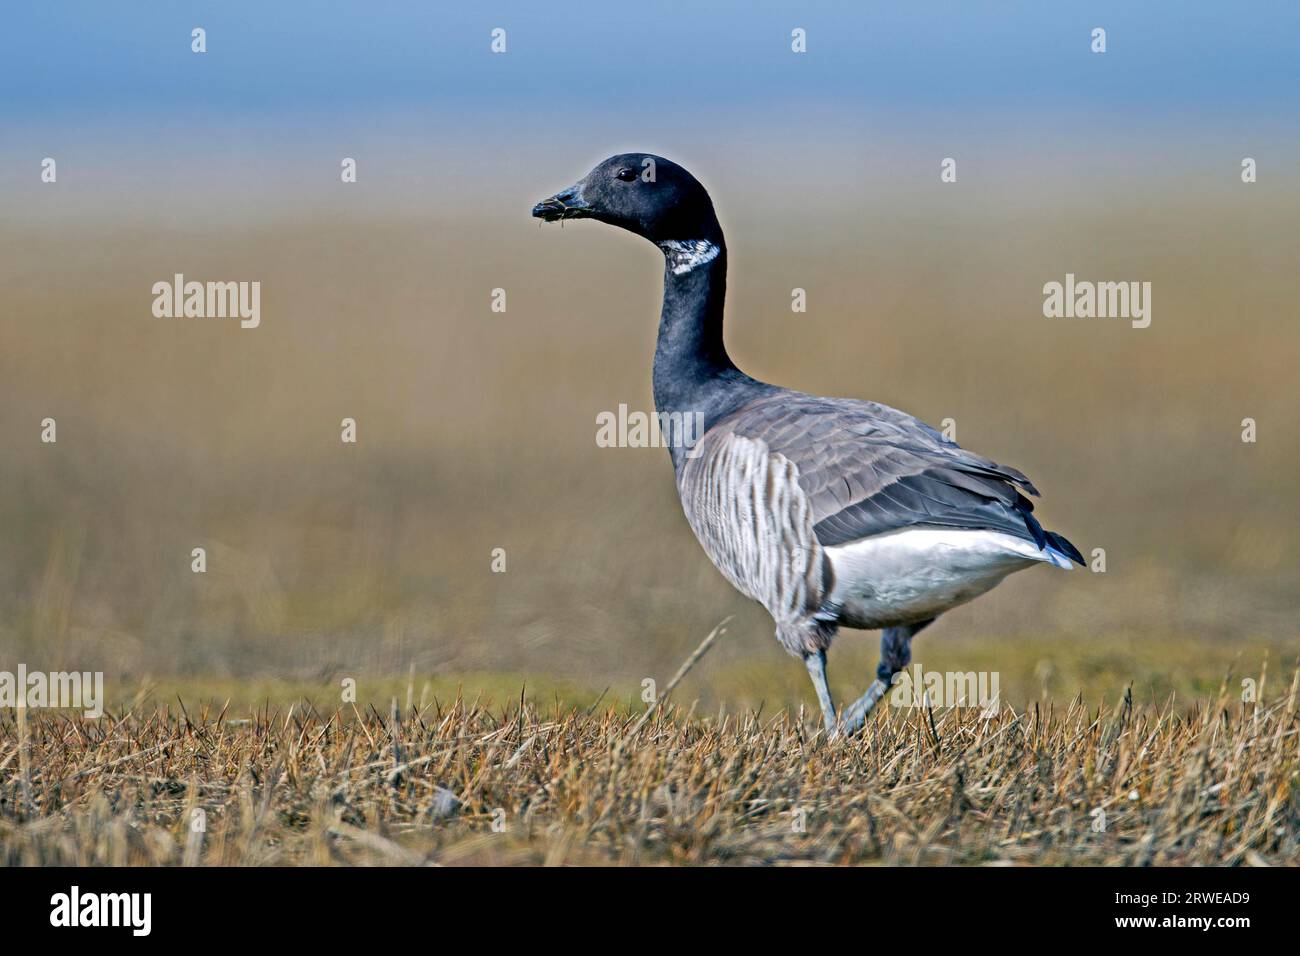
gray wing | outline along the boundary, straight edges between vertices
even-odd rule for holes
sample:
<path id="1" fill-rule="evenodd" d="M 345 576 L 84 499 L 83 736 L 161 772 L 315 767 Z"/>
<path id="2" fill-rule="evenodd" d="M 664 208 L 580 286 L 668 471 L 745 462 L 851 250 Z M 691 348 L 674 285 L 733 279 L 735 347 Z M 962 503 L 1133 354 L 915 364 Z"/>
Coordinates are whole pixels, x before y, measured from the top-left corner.
<path id="1" fill-rule="evenodd" d="M 770 451 L 791 461 L 798 470 L 799 482 L 810 500 L 815 537 L 827 547 L 910 526 L 934 526 L 1002 531 L 1035 542 L 1040 547 L 1059 542 L 1067 554 L 1082 562 L 1076 549 L 1061 537 L 1045 532 L 1032 514 L 1033 506 L 1023 492 L 1038 493 L 1025 474 L 967 451 L 944 439 L 935 429 L 896 409 L 870 402 L 821 398 L 794 392 L 780 392 L 749 403 L 717 423 L 711 430 L 762 441 Z"/>

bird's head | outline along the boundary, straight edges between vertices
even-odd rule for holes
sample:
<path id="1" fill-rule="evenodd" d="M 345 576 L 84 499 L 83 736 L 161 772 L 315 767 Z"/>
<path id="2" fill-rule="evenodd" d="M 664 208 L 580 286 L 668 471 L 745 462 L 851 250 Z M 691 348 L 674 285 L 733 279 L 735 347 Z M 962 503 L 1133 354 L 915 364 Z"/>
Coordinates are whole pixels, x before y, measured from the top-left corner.
<path id="1" fill-rule="evenodd" d="M 657 243 L 703 240 L 721 245 L 721 233 L 707 191 L 686 169 L 664 158 L 644 153 L 626 153 L 611 157 L 600 163 L 576 184 L 535 205 L 532 211 L 534 217 L 550 222 L 580 218 L 592 218 L 627 230 Z"/>

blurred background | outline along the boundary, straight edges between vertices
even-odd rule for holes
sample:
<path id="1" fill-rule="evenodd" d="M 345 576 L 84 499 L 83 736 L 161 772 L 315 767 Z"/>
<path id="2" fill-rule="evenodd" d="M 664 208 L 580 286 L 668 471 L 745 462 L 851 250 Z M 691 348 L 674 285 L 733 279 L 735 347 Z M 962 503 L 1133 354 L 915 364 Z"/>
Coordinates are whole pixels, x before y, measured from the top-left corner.
<path id="1" fill-rule="evenodd" d="M 359 677 L 362 699 L 464 693 L 634 701 L 645 676 L 663 680 L 721 617 L 737 618 L 682 691 L 710 706 L 814 707 L 803 671 L 777 647 L 767 615 L 735 593 L 705 559 L 681 515 L 665 450 L 596 447 L 598 412 L 648 409 L 663 260 L 650 245 L 592 222 L 540 229 L 528 209 L 614 152 L 647 150 L 680 161 L 709 187 L 730 243 L 728 348 L 750 374 L 809 392 L 882 400 L 935 424 L 953 418 L 960 444 L 1027 472 L 1044 493 L 1038 514 L 1087 553 L 1105 549 L 1106 573 L 1029 571 L 941 621 L 917 641 L 915 657 L 929 670 L 999 670 L 1008 703 L 1050 698 L 1211 694 L 1225 674 L 1293 664 L 1297 654 L 1297 215 L 1300 211 L 1300 9 L 1285 3 L 906 4 L 643 3 L 494 4 L 77 2 L 5 7 L 0 28 L 0 668 L 105 670 L 113 701 L 149 694 L 238 700 L 334 699 L 341 676 Z M 1043 318 L 1043 285 L 1070 272 L 1081 279 L 1152 282 L 1152 324 Z M 261 281 L 261 328 L 243 331 L 235 320 L 154 318 L 152 286 L 177 272 L 193 280 Z M 845 631 L 831 659 L 836 691 L 856 694 L 875 669 L 877 635 Z M 340 442 L 342 418 L 358 421 L 357 444 Z M 358 182 L 339 181 L 343 157 L 357 160 Z M 57 444 L 40 442 L 43 418 L 57 419 Z M 944 157 L 957 160 L 957 183 L 939 182 Z M 1241 183 L 1242 158 L 1257 160 L 1258 182 Z M 1107 29 L 1107 52 L 1091 53 L 1092 28 Z M 207 53 L 191 53 L 192 28 L 206 29 Z M 40 182 L 43 158 L 57 160 L 57 183 Z M 807 290 L 807 313 L 790 312 L 794 287 Z M 194 547 L 207 549 L 207 573 L 191 573 Z M 791 53 L 793 28 L 807 30 L 807 53 Z M 1241 442 L 1243 418 L 1257 421 L 1258 442 Z M 506 30 L 506 53 L 490 52 L 492 29 Z M 506 289 L 507 311 L 490 310 L 494 288 Z"/>

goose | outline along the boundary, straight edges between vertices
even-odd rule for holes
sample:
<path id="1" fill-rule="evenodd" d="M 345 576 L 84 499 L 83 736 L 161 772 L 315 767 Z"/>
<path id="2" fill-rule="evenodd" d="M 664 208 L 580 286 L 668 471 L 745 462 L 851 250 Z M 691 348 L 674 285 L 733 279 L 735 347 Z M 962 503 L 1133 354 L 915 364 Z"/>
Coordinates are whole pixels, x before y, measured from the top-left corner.
<path id="1" fill-rule="evenodd" d="M 547 222 L 590 218 L 631 232 L 654 243 L 665 257 L 663 302 L 653 365 L 653 395 L 658 416 L 699 421 L 694 441 L 667 442 L 685 518 L 710 560 L 734 587 L 769 611 L 781 646 L 806 664 L 829 737 L 854 734 L 911 659 L 911 640 L 940 614 L 989 591 L 1011 573 L 1040 563 L 1066 569 L 1084 560 L 1071 542 L 1039 525 L 1028 497 L 1039 492 L 1022 472 L 967 451 L 912 415 L 873 401 L 813 396 L 756 380 L 742 372 L 729 357 L 722 338 L 728 249 L 710 197 L 699 181 L 680 165 L 653 154 L 624 153 L 605 159 L 574 185 L 534 205 L 532 216 Z M 840 627 L 882 631 L 879 664 L 866 692 L 838 716 L 827 682 L 827 651 Z"/>

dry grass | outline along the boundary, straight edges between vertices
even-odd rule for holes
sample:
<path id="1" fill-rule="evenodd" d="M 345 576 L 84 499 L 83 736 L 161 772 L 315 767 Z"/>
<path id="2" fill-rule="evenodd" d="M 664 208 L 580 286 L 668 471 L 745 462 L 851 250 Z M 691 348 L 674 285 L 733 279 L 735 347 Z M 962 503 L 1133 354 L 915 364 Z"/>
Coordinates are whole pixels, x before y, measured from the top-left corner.
<path id="1" fill-rule="evenodd" d="M 1297 672 L 1287 694 L 1259 705 L 1230 702 L 1226 682 L 1217 699 L 1186 710 L 1132 704 L 1093 710 L 1080 701 L 983 719 L 977 709 L 937 711 L 881 709 L 861 738 L 827 742 L 810 715 L 706 719 L 668 707 L 634 733 L 635 716 L 619 709 L 540 711 L 528 701 L 501 713 L 462 700 L 383 715 L 347 709 L 324 716 L 309 705 L 235 720 L 220 712 L 189 713 L 178 704 L 94 721 L 48 713 L 0 722 L 0 852 L 6 864 L 495 864 L 820 863 L 957 864 L 1300 864 L 1300 765 L 1297 761 Z M 194 833 L 189 823 L 201 808 L 206 832 Z M 1105 813 L 1105 832 L 1092 829 L 1097 810 Z"/>

